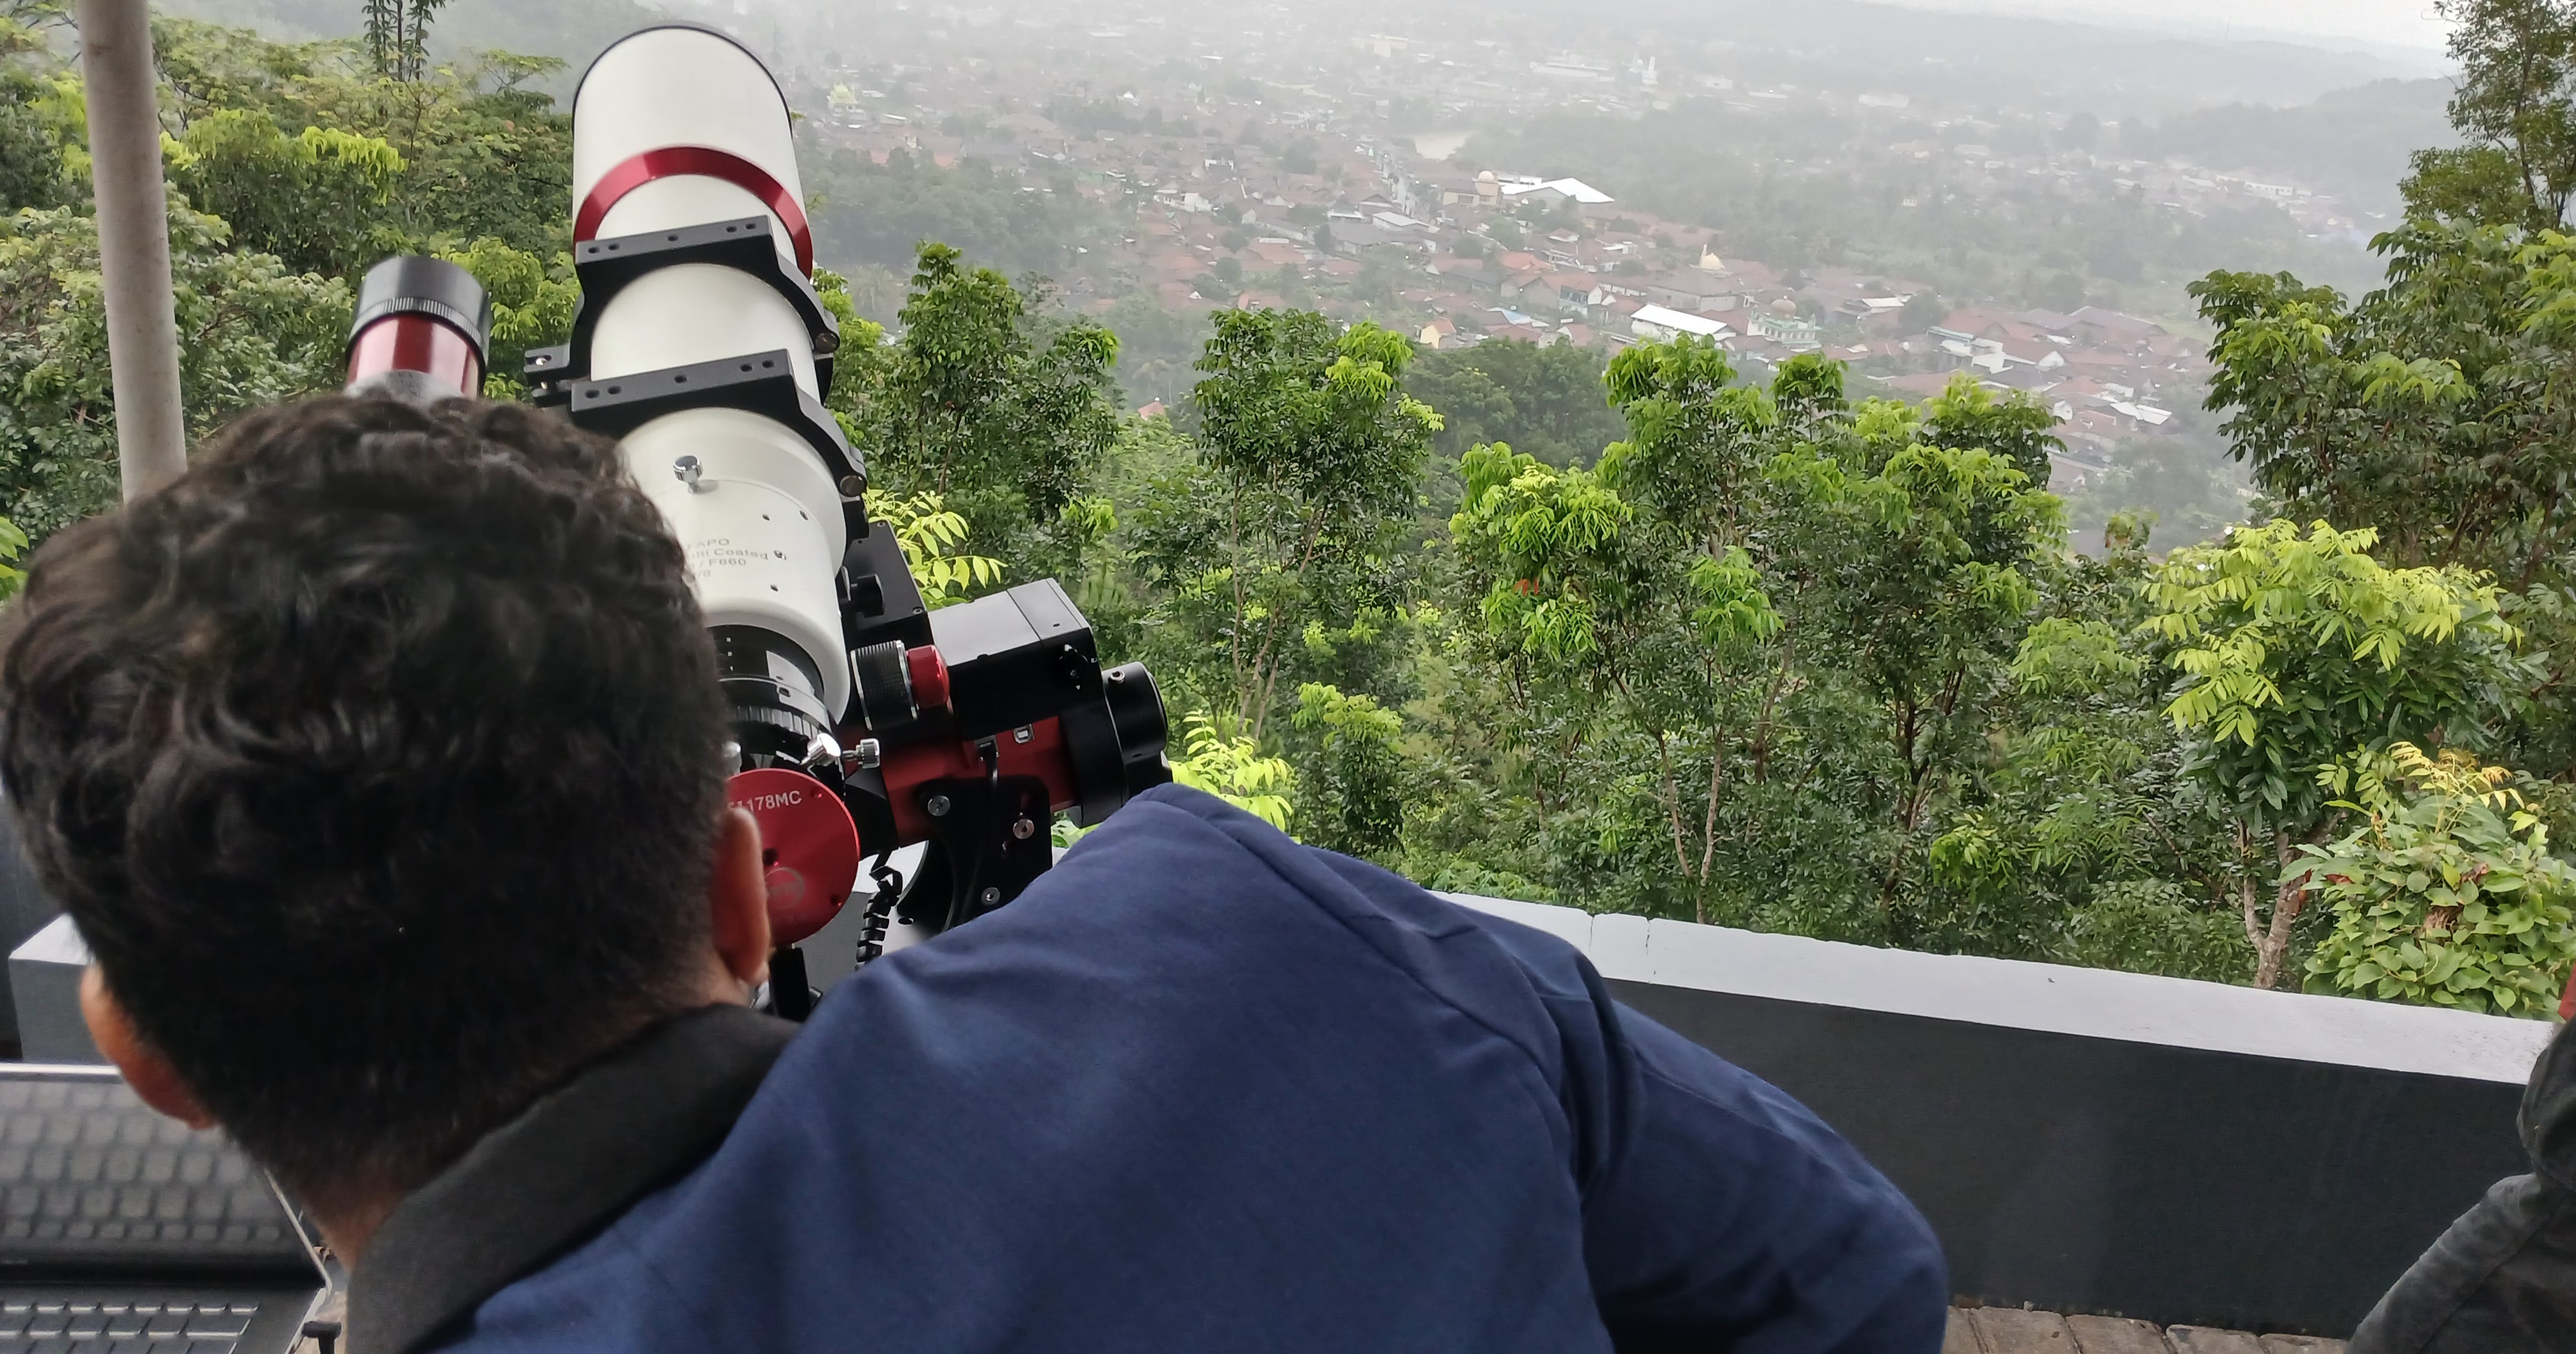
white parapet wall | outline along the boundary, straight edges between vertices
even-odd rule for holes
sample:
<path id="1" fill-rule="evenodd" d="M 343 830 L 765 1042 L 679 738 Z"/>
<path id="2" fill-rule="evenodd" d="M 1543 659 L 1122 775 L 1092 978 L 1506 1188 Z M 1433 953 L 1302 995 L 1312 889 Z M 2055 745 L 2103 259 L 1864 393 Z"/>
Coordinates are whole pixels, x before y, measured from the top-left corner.
<path id="1" fill-rule="evenodd" d="M 1888 949 L 1477 896 L 1447 894 L 1459 904 L 1554 935 L 1579 949 L 1607 979 L 1783 1001 L 2279 1059 L 2521 1084 L 2558 1026 L 2551 1022 L 2043 963 Z M 68 918 L 57 918 L 13 954 L 12 975 L 76 973 L 89 956 Z M 35 1000 L 15 1002 L 22 1023 L 30 1006 L 60 1006 L 60 991 L 40 978 Z M 37 1043 L 78 1030 L 38 1016 Z M 828 983 L 844 966 L 824 965 Z"/>
<path id="2" fill-rule="evenodd" d="M 1451 901 L 1555 935 L 1582 951 L 1605 978 L 1778 1000 L 2282 1059 L 2521 1084 L 2557 1027 L 2553 1022 L 2045 963 L 1898 950 L 1467 895 L 1449 894 Z"/>

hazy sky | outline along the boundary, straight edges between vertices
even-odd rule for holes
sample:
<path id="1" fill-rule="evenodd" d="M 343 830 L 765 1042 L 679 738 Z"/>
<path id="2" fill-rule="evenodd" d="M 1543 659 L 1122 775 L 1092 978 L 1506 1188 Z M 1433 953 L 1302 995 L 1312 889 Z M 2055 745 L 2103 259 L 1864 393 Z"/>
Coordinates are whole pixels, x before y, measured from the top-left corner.
<path id="1" fill-rule="evenodd" d="M 2445 26 L 2434 16 L 2432 0 L 1891 0 L 1914 8 L 2026 13 L 2043 17 L 2222 33 L 2231 30 L 2246 36 L 2291 36 L 2351 40 L 2438 52 L 2445 38 Z"/>

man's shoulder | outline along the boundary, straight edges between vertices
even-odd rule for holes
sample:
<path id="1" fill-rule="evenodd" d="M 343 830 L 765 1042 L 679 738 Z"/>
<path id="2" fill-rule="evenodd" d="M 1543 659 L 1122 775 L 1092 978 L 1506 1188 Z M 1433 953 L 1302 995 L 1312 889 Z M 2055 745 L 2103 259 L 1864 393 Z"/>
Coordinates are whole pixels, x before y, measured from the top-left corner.
<path id="1" fill-rule="evenodd" d="M 1585 967 L 1577 951 L 1555 937 L 1451 902 L 1376 864 L 1303 844 L 1235 805 L 1198 790 L 1170 784 L 1140 796 L 1080 842 L 1017 903 L 990 919 L 1034 932 L 1114 926 L 1114 943 L 1152 948 L 1164 937 L 1193 943 L 1213 924 L 1215 945 L 1202 956 L 1219 967 L 1245 965 L 1276 972 L 1292 955 L 1341 953 L 1332 977 L 1347 982 L 1406 981 L 1453 1005 L 1529 1007 L 1531 999 L 1589 999 Z"/>
<path id="2" fill-rule="evenodd" d="M 1475 924 L 1467 914 L 1400 876 L 1368 863 L 1296 842 L 1278 828 L 1215 796 L 1186 786 L 1166 785 L 1146 792 L 1076 844 L 1026 897 L 1044 908 L 1064 902 L 1087 907 L 1116 896 L 1135 907 L 1284 907 L 1329 917 L 1347 925 L 1394 924 L 1432 936 L 1452 935 Z"/>

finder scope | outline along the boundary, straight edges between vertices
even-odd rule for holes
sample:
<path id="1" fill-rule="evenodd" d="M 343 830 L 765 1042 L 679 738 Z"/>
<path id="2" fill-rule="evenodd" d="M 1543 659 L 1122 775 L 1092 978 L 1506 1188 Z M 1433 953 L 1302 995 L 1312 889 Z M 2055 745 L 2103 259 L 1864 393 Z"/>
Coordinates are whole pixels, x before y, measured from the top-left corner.
<path id="1" fill-rule="evenodd" d="M 487 294 L 470 272 L 454 264 L 434 258 L 400 257 L 378 262 L 363 278 L 349 342 L 347 394 L 386 394 L 420 402 L 480 394 L 486 369 L 492 311 Z"/>

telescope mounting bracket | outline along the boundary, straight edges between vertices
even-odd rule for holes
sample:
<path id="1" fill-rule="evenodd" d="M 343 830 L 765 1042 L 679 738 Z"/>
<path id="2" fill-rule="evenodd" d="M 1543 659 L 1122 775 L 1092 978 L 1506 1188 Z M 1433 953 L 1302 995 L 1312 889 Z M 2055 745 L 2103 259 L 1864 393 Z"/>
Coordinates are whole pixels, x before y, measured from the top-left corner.
<path id="1" fill-rule="evenodd" d="M 865 470 L 848 444 L 836 419 L 796 383 L 788 353 L 783 349 L 591 381 L 572 381 L 558 388 L 559 400 L 577 427 L 614 438 L 623 438 L 654 419 L 690 408 L 730 408 L 768 417 L 798 433 L 814 450 L 848 499 L 860 497 L 847 487 L 850 480 L 864 487 Z M 531 365 L 544 354 L 531 353 Z"/>
<path id="2" fill-rule="evenodd" d="M 811 337 L 818 387 L 829 390 L 840 336 L 838 323 L 806 277 L 778 254 L 770 217 L 765 215 L 582 242 L 575 247 L 575 266 L 582 292 L 565 358 L 548 366 L 548 380 L 581 379 L 589 374 L 594 334 L 599 318 L 623 288 L 662 269 L 688 264 L 709 264 L 728 268 L 766 283 L 799 313 Z"/>
<path id="3" fill-rule="evenodd" d="M 931 838 L 897 910 L 899 920 L 942 932 L 995 910 L 1013 900 L 1054 863 L 1048 787 L 1039 777 L 988 775 L 981 779 L 936 780 L 917 787 L 917 800 L 931 825 Z M 992 739 L 981 742 L 991 767 Z"/>

